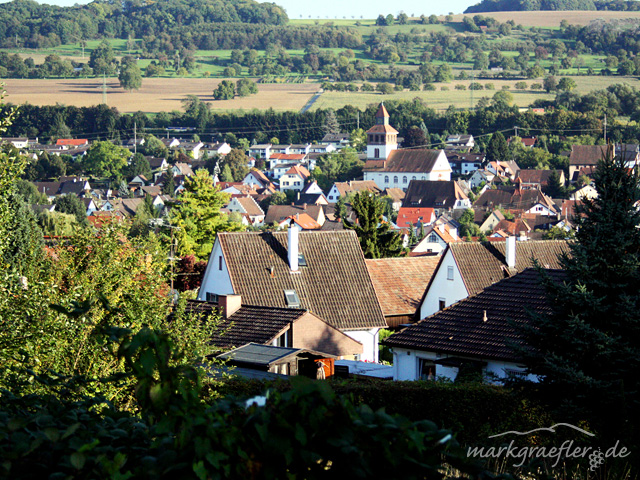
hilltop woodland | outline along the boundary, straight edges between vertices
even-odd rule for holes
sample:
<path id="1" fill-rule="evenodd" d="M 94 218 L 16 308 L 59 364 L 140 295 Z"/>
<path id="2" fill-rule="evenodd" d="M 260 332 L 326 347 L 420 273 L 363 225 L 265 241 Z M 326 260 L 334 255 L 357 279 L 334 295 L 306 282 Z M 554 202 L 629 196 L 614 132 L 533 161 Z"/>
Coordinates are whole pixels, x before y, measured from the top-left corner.
<path id="1" fill-rule="evenodd" d="M 392 88 L 411 90 L 433 89 L 435 84 L 473 76 L 477 79 L 504 78 L 535 80 L 550 75 L 634 75 L 640 68 L 640 25 L 634 20 L 605 22 L 596 21 L 587 26 L 576 26 L 563 22 L 560 28 L 526 28 L 511 21 L 503 23 L 482 15 L 468 16 L 458 23 L 434 16 L 380 15 L 376 21 L 360 21 L 345 25 L 316 21 L 290 21 L 280 7 L 267 3 L 200 0 L 187 2 L 169 1 L 152 3 L 95 1 L 88 5 L 65 8 L 38 4 L 30 0 L 15 0 L 0 6 L 0 75 L 5 78 L 43 78 L 111 76 L 136 64 L 145 77 L 185 76 L 258 77 L 268 82 L 275 77 L 327 79 L 349 83 L 341 88 L 366 91 L 376 89 L 370 82 L 390 83 Z M 28 53 L 45 53 L 44 62 L 36 63 Z M 524 89 L 541 90 L 542 85 L 534 81 Z M 78 57 L 86 49 L 89 59 L 81 61 Z M 478 82 L 476 89 L 490 88 Z"/>

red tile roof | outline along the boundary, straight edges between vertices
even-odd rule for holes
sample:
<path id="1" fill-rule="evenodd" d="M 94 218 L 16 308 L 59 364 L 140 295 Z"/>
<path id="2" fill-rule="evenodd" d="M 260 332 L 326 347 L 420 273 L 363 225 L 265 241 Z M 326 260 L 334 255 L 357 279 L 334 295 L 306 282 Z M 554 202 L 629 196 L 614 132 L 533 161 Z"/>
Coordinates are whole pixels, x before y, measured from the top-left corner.
<path id="1" fill-rule="evenodd" d="M 424 208 L 418 208 L 404 207 L 399 210 L 396 224 L 402 228 L 407 228 L 413 226 L 414 228 L 421 223 L 425 225 L 431 224 L 435 219 L 435 209 L 426 207 Z"/>
<path id="2" fill-rule="evenodd" d="M 413 316 L 419 306 L 423 294 L 434 273 L 441 258 L 440 256 L 421 256 L 419 257 L 406 257 L 379 259 L 366 259 L 366 264 L 383 311 L 385 316 Z"/>

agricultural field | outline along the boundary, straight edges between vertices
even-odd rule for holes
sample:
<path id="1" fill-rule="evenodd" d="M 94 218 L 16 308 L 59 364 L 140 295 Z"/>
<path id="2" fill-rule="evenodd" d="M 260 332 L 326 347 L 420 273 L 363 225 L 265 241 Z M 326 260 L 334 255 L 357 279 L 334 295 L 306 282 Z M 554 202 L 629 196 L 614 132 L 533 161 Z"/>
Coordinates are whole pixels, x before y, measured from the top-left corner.
<path id="1" fill-rule="evenodd" d="M 472 90 L 462 90 L 456 89 L 456 85 L 470 86 L 471 80 L 456 80 L 448 83 L 434 84 L 436 91 L 405 91 L 384 95 L 378 92 L 324 92 L 310 110 L 331 108 L 336 109 L 348 104 L 363 109 L 368 105 L 378 103 L 384 100 L 405 100 L 409 101 L 418 98 L 437 111 L 445 111 L 451 104 L 456 108 L 469 108 L 476 105 L 482 97 L 490 98 L 498 91 L 505 89 L 512 94 L 514 104 L 520 107 L 528 107 L 535 101 L 539 99 L 548 100 L 555 98 L 555 92 L 549 94 L 542 90 L 531 89 L 532 84 L 543 84 L 541 79 L 525 81 L 528 88 L 523 90 L 516 90 L 515 84 L 523 80 L 506 80 L 498 79 L 484 80 L 473 80 L 483 86 L 490 85 L 494 89 Z M 640 88 L 640 79 L 633 77 L 572 76 L 577 86 L 574 92 L 584 94 L 594 90 L 604 89 L 613 83 L 627 84 L 636 88 Z"/>
<path id="2" fill-rule="evenodd" d="M 212 92 L 221 80 L 217 79 L 189 78 L 145 78 L 139 91 L 126 92 L 121 88 L 117 79 L 111 78 L 106 80 L 107 88 L 107 105 L 117 108 L 122 113 L 141 111 L 150 113 L 183 109 L 182 102 L 187 95 L 194 95 L 210 105 L 212 109 L 221 111 L 236 110 L 266 109 L 299 111 L 319 88 L 319 83 L 258 84 L 258 94 L 232 100 L 213 100 Z M 98 78 L 82 79 L 9 79 L 5 81 L 6 98 L 4 102 L 16 104 L 29 103 L 33 105 L 53 105 L 58 104 L 81 107 L 101 104 L 103 97 L 103 80 Z"/>
<path id="3" fill-rule="evenodd" d="M 512 12 L 488 12 L 475 14 L 461 14 L 453 15 L 452 22 L 461 22 L 465 16 L 472 17 L 476 15 L 491 17 L 502 23 L 512 20 L 517 24 L 527 27 L 556 28 L 560 26 L 562 20 L 566 20 L 569 24 L 582 26 L 587 25 L 596 20 L 633 19 L 640 19 L 640 12 L 636 11 L 514 11 Z M 444 16 L 440 16 L 439 19 L 444 22 Z"/>

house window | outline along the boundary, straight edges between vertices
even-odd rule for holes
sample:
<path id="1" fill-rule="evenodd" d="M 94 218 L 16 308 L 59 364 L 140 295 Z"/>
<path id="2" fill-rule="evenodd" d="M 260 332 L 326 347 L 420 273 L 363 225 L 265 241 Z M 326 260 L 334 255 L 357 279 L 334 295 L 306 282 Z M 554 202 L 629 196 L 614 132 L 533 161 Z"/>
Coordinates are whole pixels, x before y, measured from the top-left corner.
<path id="1" fill-rule="evenodd" d="M 428 238 L 428 242 L 431 243 L 437 243 L 437 235 L 435 233 L 431 233 Z"/>
<path id="2" fill-rule="evenodd" d="M 218 295 L 213 293 L 207 292 L 206 295 L 205 300 L 208 302 L 218 303 Z"/>
<path id="3" fill-rule="evenodd" d="M 286 303 L 288 308 L 300 308 L 300 301 L 298 296 L 295 290 L 284 290 L 285 297 Z"/>
<path id="4" fill-rule="evenodd" d="M 408 180 L 407 176 L 403 176 L 403 184 L 407 184 Z"/>
<path id="5" fill-rule="evenodd" d="M 512 379 L 524 379 L 527 377 L 527 373 L 524 371 L 507 368 L 504 370 L 507 378 Z"/>
<path id="6" fill-rule="evenodd" d="M 380 158 L 380 150 L 379 148 L 375 148 L 374 151 L 374 157 L 376 158 Z"/>
<path id="7" fill-rule="evenodd" d="M 398 183 L 398 176 L 394 176 L 393 179 L 393 183 L 396 184 Z"/>
<path id="8" fill-rule="evenodd" d="M 447 280 L 452 281 L 454 278 L 454 270 L 453 266 L 448 266 L 447 269 Z"/>
<path id="9" fill-rule="evenodd" d="M 385 184 L 389 183 L 389 176 L 385 176 L 384 178 L 384 182 Z"/>
<path id="10" fill-rule="evenodd" d="M 222 256 L 220 256 L 218 257 L 219 263 L 218 261 L 219 265 L 218 265 L 220 272 L 223 268 L 223 260 Z"/>
<path id="11" fill-rule="evenodd" d="M 436 373 L 436 366 L 432 360 L 428 359 L 421 358 L 417 358 L 417 378 L 420 380 L 434 380 Z"/>
<path id="12" fill-rule="evenodd" d="M 416 180 L 416 176 L 412 176 L 412 180 Z"/>
<path id="13" fill-rule="evenodd" d="M 439 311 L 442 310 L 444 310 L 446 307 L 446 299 L 444 298 L 439 298 Z"/>

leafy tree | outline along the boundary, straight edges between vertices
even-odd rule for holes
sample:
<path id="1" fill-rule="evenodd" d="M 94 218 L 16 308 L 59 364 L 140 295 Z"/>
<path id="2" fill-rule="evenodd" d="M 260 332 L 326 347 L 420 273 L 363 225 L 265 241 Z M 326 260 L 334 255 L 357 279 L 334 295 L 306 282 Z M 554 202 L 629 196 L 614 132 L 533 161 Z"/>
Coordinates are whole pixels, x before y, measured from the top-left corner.
<path id="1" fill-rule="evenodd" d="M 145 142 L 143 148 L 146 155 L 153 156 L 157 158 L 166 158 L 168 155 L 168 149 L 160 139 L 153 135 L 149 134 L 144 136 Z"/>
<path id="2" fill-rule="evenodd" d="M 233 182 L 234 180 L 232 172 L 230 167 L 229 164 L 225 164 L 223 168 L 221 173 L 220 180 L 223 182 Z"/>
<path id="3" fill-rule="evenodd" d="M 79 225 L 87 225 L 86 212 L 86 208 L 84 204 L 76 195 L 68 194 L 56 198 L 53 203 L 56 207 L 56 211 L 73 215 L 74 215 Z"/>
<path id="4" fill-rule="evenodd" d="M 231 150 L 228 154 L 224 156 L 222 163 L 223 175 L 226 167 L 229 167 L 229 172 L 231 175 L 232 180 L 224 180 L 227 181 L 242 181 L 249 172 L 248 164 L 249 160 L 244 151 L 236 148 Z"/>
<path id="5" fill-rule="evenodd" d="M 5 227 L 4 248 L 0 255 L 0 266 L 2 270 L 7 269 L 27 278 L 34 278 L 37 271 L 41 265 L 44 256 L 43 251 L 44 246 L 42 232 L 37 223 L 36 217 L 33 211 L 20 194 L 14 191 L 8 195 L 9 203 L 9 215 Z"/>
<path id="6" fill-rule="evenodd" d="M 508 146 L 506 140 L 504 136 L 501 132 L 497 132 L 492 135 L 487 148 L 487 156 L 490 160 L 499 161 L 504 161 L 508 160 Z"/>
<path id="7" fill-rule="evenodd" d="M 238 96 L 243 97 L 258 93 L 257 83 L 249 79 L 239 79 L 236 84 L 236 89 Z"/>
<path id="8" fill-rule="evenodd" d="M 354 230 L 359 238 L 361 247 L 366 258 L 376 258 L 395 257 L 403 254 L 402 237 L 396 232 L 392 230 L 389 222 L 382 219 L 385 206 L 383 201 L 369 191 L 357 192 L 353 197 L 351 204 L 357 218 L 357 222 L 353 223 L 343 220 L 346 229 Z"/>
<path id="9" fill-rule="evenodd" d="M 558 86 L 558 83 L 556 77 L 552 75 L 548 75 L 543 81 L 543 87 L 547 93 L 557 90 Z"/>
<path id="10" fill-rule="evenodd" d="M 176 227 L 177 249 L 177 256 L 194 255 L 199 259 L 206 259 L 210 253 L 214 243 L 216 233 L 222 231 L 232 231 L 240 229 L 237 225 L 230 223 L 227 216 L 219 211 L 229 200 L 229 195 L 221 192 L 214 186 L 212 176 L 204 169 L 199 169 L 192 177 L 186 178 L 185 187 L 178 196 L 176 205 L 171 209 L 171 224 Z"/>
<path id="11" fill-rule="evenodd" d="M 139 67 L 135 63 L 131 63 L 122 68 L 118 76 L 119 81 L 122 88 L 128 91 L 137 90 L 141 87 L 142 83 L 142 73 Z"/>
<path id="12" fill-rule="evenodd" d="M 577 86 L 576 82 L 572 78 L 564 77 L 563 76 L 558 83 L 557 88 L 559 90 L 566 91 L 568 92 L 576 88 Z"/>
<path id="13" fill-rule="evenodd" d="M 547 398 L 568 421 L 587 420 L 598 431 L 616 439 L 625 436 L 637 444 L 640 437 L 637 425 L 631 422 L 632 414 L 640 408 L 640 347 L 637 341 L 640 336 L 640 295 L 637 287 L 640 283 L 640 213 L 635 205 L 640 198 L 638 169 L 628 170 L 623 158 L 608 155 L 599 162 L 593 179 L 599 196 L 576 205 L 576 241 L 569 244 L 571 254 L 560 257 L 568 279 L 561 284 L 547 281 L 554 312 L 548 316 L 535 316 L 533 327 L 527 330 L 529 343 L 534 349 L 523 352 L 531 373 L 540 376 L 540 389 L 548 394 Z"/>
<path id="14" fill-rule="evenodd" d="M 474 222 L 475 214 L 473 209 L 467 209 L 458 219 L 461 228 L 459 233 L 460 237 L 471 237 L 480 236 L 482 232 L 481 231 L 479 226 Z"/>
<path id="15" fill-rule="evenodd" d="M 90 53 L 89 65 L 93 70 L 96 75 L 111 75 L 115 74 L 117 62 L 112 48 L 109 42 L 104 40 Z"/>
<path id="16" fill-rule="evenodd" d="M 223 80 L 217 87 L 214 91 L 213 94 L 214 99 L 219 100 L 232 100 L 235 96 L 236 93 L 235 88 L 235 84 L 230 80 Z"/>
<path id="17" fill-rule="evenodd" d="M 84 167 L 87 173 L 101 177 L 116 177 L 122 175 L 123 171 L 128 165 L 128 159 L 132 153 L 126 148 L 115 145 L 111 142 L 107 141 L 97 141 L 91 145 L 83 162 Z"/>
<path id="18" fill-rule="evenodd" d="M 365 131 L 361 128 L 352 130 L 349 136 L 349 143 L 350 147 L 357 151 L 363 151 L 366 147 L 367 144 Z"/>
<path id="19" fill-rule="evenodd" d="M 392 85 L 386 82 L 382 82 L 377 84 L 376 89 L 378 91 L 384 95 L 385 94 L 390 94 L 394 92 Z"/>
<path id="20" fill-rule="evenodd" d="M 140 153 L 136 153 L 133 157 L 129 166 L 128 171 L 128 176 L 133 177 L 140 175 L 144 175 L 146 179 L 151 179 L 152 175 L 151 168 L 148 160 Z"/>

